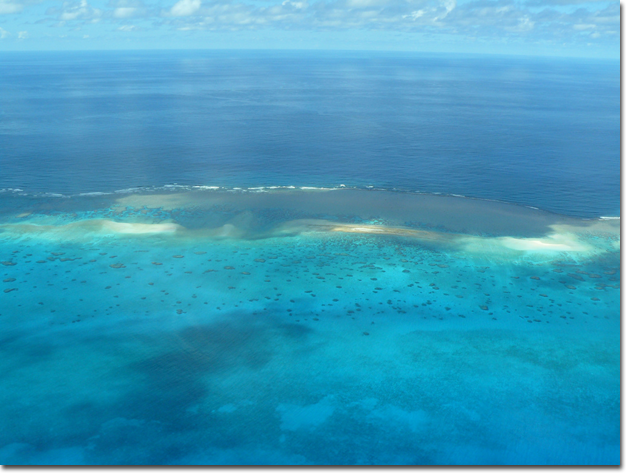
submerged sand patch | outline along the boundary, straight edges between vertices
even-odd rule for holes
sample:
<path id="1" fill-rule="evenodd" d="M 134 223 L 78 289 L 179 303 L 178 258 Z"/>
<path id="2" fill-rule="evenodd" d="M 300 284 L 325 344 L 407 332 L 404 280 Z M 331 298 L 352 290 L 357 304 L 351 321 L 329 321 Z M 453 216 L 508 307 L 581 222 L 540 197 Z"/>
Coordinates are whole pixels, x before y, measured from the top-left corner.
<path id="1" fill-rule="evenodd" d="M 132 219 L 136 222 L 124 222 L 107 219 L 83 219 L 64 224 L 53 224 L 50 217 L 42 217 L 17 223 L 0 224 L 0 230 L 11 236 L 35 236 L 56 241 L 77 241 L 102 236 L 133 236 L 158 235 L 202 242 L 206 240 L 252 240 L 324 233 L 337 234 L 402 237 L 438 245 L 448 246 L 451 250 L 483 255 L 514 257 L 525 253 L 547 255 L 558 253 L 590 255 L 619 250 L 620 244 L 620 220 L 567 220 L 559 216 L 557 224 L 550 224 L 537 236 L 499 235 L 483 235 L 472 232 L 453 232 L 409 226 L 362 223 L 346 223 L 328 219 L 294 219 L 276 222 L 270 227 L 253 225 L 247 220 L 236 224 L 228 223 L 217 226 L 217 220 L 212 219 L 214 226 L 191 229 L 171 221 L 153 222 L 148 218 L 135 214 Z M 173 208 L 194 201 L 190 193 L 159 195 L 133 195 L 121 197 L 118 201 L 121 205 L 159 205 Z M 199 202 L 208 205 L 208 194 L 200 194 L 196 197 Z M 256 262 L 265 262 L 261 259 Z"/>
<path id="2" fill-rule="evenodd" d="M 180 225 L 173 223 L 145 224 L 141 223 L 123 223 L 104 220 L 102 222 L 104 228 L 123 234 L 143 234 L 166 233 L 171 233 L 183 228 Z"/>
<path id="3" fill-rule="evenodd" d="M 409 237 L 420 240 L 450 244 L 466 252 L 483 254 L 492 253 L 498 254 L 514 252 L 543 253 L 568 253 L 595 254 L 619 249 L 620 244 L 619 221 L 593 220 L 580 225 L 559 224 L 550 226 L 551 232 L 539 237 L 513 237 L 509 236 L 493 237 L 469 235 L 380 225 L 365 225 L 343 224 L 322 220 L 296 220 L 284 224 L 276 229 L 276 234 L 298 234 L 312 232 L 324 232 Z"/>
<path id="4" fill-rule="evenodd" d="M 159 208 L 166 211 L 194 206 L 213 204 L 215 200 L 212 199 L 212 195 L 208 193 L 201 194 L 186 192 L 184 193 L 152 194 L 135 194 L 123 196 L 116 200 L 116 207 L 127 207 L 157 209 Z"/>
<path id="5" fill-rule="evenodd" d="M 85 235 L 104 234 L 119 234 L 132 235 L 161 234 L 165 233 L 170 234 L 184 228 L 176 223 L 160 223 L 156 224 L 140 223 L 125 223 L 102 219 L 91 219 L 89 220 L 83 220 L 61 225 L 41 224 L 29 222 L 16 224 L 1 224 L 0 229 L 6 232 L 22 235 L 35 235 L 40 237 L 58 240 L 64 240 L 73 241 L 82 239 Z"/>
<path id="6" fill-rule="evenodd" d="M 618 222 L 594 220 L 590 222 L 586 222 L 581 226 L 565 224 L 550 225 L 551 232 L 538 238 L 507 237 L 485 238 L 471 236 L 462 238 L 463 247 L 467 252 L 510 251 L 516 251 L 547 254 L 554 253 L 576 253 L 584 255 L 590 255 L 619 250 L 620 246 L 620 232 Z"/>

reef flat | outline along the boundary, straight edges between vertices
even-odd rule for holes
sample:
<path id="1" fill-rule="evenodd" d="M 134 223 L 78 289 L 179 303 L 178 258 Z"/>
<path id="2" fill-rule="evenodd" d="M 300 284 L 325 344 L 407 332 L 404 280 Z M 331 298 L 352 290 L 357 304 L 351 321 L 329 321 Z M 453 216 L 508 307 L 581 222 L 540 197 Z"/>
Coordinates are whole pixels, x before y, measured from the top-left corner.
<path id="1" fill-rule="evenodd" d="M 577 219 L 506 203 L 444 196 L 349 189 L 269 189 L 254 191 L 205 190 L 64 197 L 2 196 L 0 204 L 0 464 L 620 464 L 620 240 L 618 219 Z"/>

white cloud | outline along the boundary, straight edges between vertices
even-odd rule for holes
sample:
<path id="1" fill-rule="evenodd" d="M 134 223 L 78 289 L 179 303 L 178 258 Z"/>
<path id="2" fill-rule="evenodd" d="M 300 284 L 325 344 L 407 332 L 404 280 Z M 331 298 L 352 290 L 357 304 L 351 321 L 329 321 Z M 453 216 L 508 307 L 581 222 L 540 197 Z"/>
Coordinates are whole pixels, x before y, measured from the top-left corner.
<path id="1" fill-rule="evenodd" d="M 347 6 L 351 8 L 367 8 L 377 6 L 381 6 L 388 3 L 387 1 L 379 0 L 347 0 Z"/>
<path id="2" fill-rule="evenodd" d="M 304 1 L 294 2 L 287 0 L 285 0 L 282 4 L 282 6 L 290 5 L 291 6 L 298 9 L 304 9 L 308 7 L 309 6 L 308 2 Z"/>
<path id="3" fill-rule="evenodd" d="M 113 15 L 116 18 L 126 18 L 133 17 L 137 10 L 136 8 L 130 7 L 119 7 L 114 10 Z"/>
<path id="4" fill-rule="evenodd" d="M 529 8 L 526 0 L 470 0 L 459 3 L 455 0 L 310 0 L 274 0 L 278 3 L 253 3 L 257 0 L 202 0 L 180 0 L 169 9 L 162 10 L 160 14 L 164 23 L 179 31 L 202 30 L 249 30 L 269 28 L 281 28 L 285 30 L 337 31 L 358 29 L 406 32 L 419 32 L 429 35 L 458 35 L 465 41 L 481 40 L 486 41 L 526 41 L 575 44 L 596 40 L 595 32 L 602 36 L 598 41 L 611 41 L 611 36 L 619 36 L 619 7 L 612 4 L 604 5 L 600 8 L 565 7 Z M 555 4 L 579 0 L 535 0 L 539 2 L 548 1 Z M 596 24 L 596 28 L 582 26 Z"/>
<path id="5" fill-rule="evenodd" d="M 412 11 L 411 13 L 407 15 L 403 15 L 402 19 L 403 18 L 411 18 L 415 21 L 417 19 L 421 17 L 425 14 L 425 11 L 423 10 L 415 10 L 417 11 Z"/>
<path id="6" fill-rule="evenodd" d="M 519 18 L 517 24 L 513 26 L 506 26 L 506 30 L 514 32 L 526 32 L 534 28 L 535 24 L 529 17 L 525 16 Z"/>
<path id="7" fill-rule="evenodd" d="M 9 14 L 18 13 L 22 11 L 23 7 L 23 5 L 18 3 L 7 1 L 0 0 L 0 14 Z"/>
<path id="8" fill-rule="evenodd" d="M 596 27 L 596 25 L 592 24 L 576 24 L 572 27 L 576 30 L 580 30 L 580 31 L 584 30 L 595 29 Z"/>
<path id="9" fill-rule="evenodd" d="M 20 31 L 18 34 L 18 39 L 21 40 L 27 39 L 29 36 L 28 32 L 26 31 Z"/>
<path id="10" fill-rule="evenodd" d="M 180 0 L 170 9 L 170 15 L 175 16 L 188 16 L 192 15 L 200 9 L 201 5 L 201 0 Z"/>
<path id="11" fill-rule="evenodd" d="M 11 36 L 11 33 L 4 29 L 0 27 L 0 40 L 3 39 L 7 38 L 7 37 Z"/>
<path id="12" fill-rule="evenodd" d="M 466 0 L 459 3 L 455 0 L 264 0 L 169 0 L 122 0 L 109 0 L 103 9 L 96 8 L 89 4 L 92 0 L 57 0 L 59 7 L 48 9 L 47 14 L 58 21 L 57 26 L 76 27 L 91 22 L 106 21 L 114 24 L 113 29 L 123 32 L 140 31 L 133 23 L 138 19 L 153 20 L 153 28 L 169 28 L 173 31 L 208 30 L 228 31 L 274 29 L 301 31 L 373 30 L 420 33 L 431 35 L 457 35 L 464 41 L 485 40 L 546 42 L 574 44 L 578 42 L 611 43 L 619 36 L 620 14 L 618 5 L 593 3 L 588 9 L 576 4 L 583 0 Z M 37 3 L 43 0 L 0 0 L 0 12 L 19 9 L 30 3 Z"/>
<path id="13" fill-rule="evenodd" d="M 446 15 L 452 11 L 457 5 L 457 4 L 456 0 L 445 0 L 442 2 L 442 6 L 445 8 L 446 12 L 445 15 Z"/>
<path id="14" fill-rule="evenodd" d="M 610 3 L 610 0 L 528 0 L 525 5 L 538 7 L 545 6 L 557 6 L 577 5 L 587 3 Z"/>
<path id="15" fill-rule="evenodd" d="M 86 0 L 82 0 L 79 2 L 64 2 L 61 10 L 53 8 L 54 9 L 49 9 L 49 13 L 58 14 L 58 19 L 63 22 L 79 20 L 96 22 L 101 18 L 102 12 L 100 9 L 92 7 Z"/>
<path id="16" fill-rule="evenodd" d="M 107 6 L 114 9 L 112 10 L 108 10 L 104 12 L 104 16 L 115 19 L 123 19 L 144 17 L 151 16 L 156 16 L 159 14 L 159 10 L 156 6 L 152 9 L 148 8 L 141 0 L 110 0 Z"/>

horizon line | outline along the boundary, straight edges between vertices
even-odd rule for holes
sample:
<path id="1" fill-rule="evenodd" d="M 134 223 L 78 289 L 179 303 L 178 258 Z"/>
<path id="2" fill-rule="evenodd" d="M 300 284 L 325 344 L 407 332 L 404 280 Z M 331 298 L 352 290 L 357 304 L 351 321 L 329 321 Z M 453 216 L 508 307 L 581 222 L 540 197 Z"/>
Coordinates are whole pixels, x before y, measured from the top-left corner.
<path id="1" fill-rule="evenodd" d="M 120 52 L 174 52 L 178 51 L 213 52 L 225 51 L 252 52 L 308 52 L 331 53 L 367 53 L 421 55 L 428 55 L 437 56 L 441 55 L 458 56 L 477 56 L 537 58 L 543 59 L 545 58 L 581 60 L 595 60 L 621 63 L 621 51 L 618 56 L 593 56 L 551 54 L 490 52 L 431 51 L 409 50 L 371 49 L 338 49 L 316 48 L 257 48 L 253 47 L 243 48 L 238 47 L 228 48 L 163 48 L 150 48 L 140 47 L 138 48 L 109 48 L 55 49 L 0 49 L 0 54 L 7 53 L 104 53 L 109 52 L 113 53 Z"/>

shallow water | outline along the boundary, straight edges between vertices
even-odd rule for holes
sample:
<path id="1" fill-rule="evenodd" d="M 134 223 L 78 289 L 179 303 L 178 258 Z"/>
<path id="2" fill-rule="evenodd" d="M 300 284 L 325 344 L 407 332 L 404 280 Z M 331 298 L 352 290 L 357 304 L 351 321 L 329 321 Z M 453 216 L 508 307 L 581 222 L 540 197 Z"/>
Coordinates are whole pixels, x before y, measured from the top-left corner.
<path id="1" fill-rule="evenodd" d="M 361 190 L 282 190 L 245 192 L 207 190 L 60 198 L 5 195 L 0 203 L 0 354 L 0 464 L 620 464 L 620 299 L 619 220 L 582 220 L 504 203 L 451 197 Z"/>

